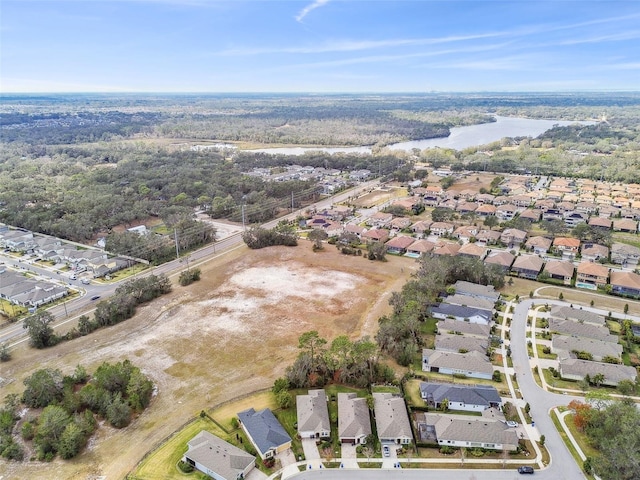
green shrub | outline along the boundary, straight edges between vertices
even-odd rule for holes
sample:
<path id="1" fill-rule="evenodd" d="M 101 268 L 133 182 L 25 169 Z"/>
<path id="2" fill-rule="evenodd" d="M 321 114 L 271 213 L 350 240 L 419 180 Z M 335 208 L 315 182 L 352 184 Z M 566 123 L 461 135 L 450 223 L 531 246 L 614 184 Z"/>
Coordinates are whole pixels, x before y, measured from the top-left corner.
<path id="1" fill-rule="evenodd" d="M 178 463 L 178 467 L 181 472 L 186 473 L 190 473 L 194 471 L 194 466 L 188 463 L 181 460 Z"/>

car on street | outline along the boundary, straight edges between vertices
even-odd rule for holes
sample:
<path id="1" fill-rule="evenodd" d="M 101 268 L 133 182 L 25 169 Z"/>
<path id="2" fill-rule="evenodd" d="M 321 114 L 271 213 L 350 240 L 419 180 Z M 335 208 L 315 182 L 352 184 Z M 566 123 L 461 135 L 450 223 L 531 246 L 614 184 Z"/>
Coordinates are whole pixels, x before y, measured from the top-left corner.
<path id="1" fill-rule="evenodd" d="M 534 468 L 530 466 L 521 466 L 519 467 L 518 468 L 518 473 L 523 474 L 534 474 Z"/>
<path id="2" fill-rule="evenodd" d="M 90 300 L 94 301 L 99 299 L 101 297 L 97 295 L 90 298 L 92 299 Z"/>
<path id="3" fill-rule="evenodd" d="M 390 447 L 388 445 L 384 445 L 382 448 L 384 458 L 385 457 L 389 457 L 390 455 Z"/>

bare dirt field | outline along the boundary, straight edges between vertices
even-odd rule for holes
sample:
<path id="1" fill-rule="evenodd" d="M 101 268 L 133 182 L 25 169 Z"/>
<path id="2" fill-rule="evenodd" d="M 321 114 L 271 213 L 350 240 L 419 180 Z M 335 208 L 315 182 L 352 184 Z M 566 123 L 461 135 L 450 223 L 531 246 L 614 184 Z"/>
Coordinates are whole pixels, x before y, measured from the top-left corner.
<path id="1" fill-rule="evenodd" d="M 348 334 L 352 339 L 375 334 L 378 317 L 388 312 L 389 293 L 400 289 L 417 264 L 406 258 L 389 257 L 389 262 L 372 262 L 363 258 L 340 255 L 330 244 L 323 252 L 312 253 L 311 244 L 304 241 L 296 248 L 278 247 L 254 251 L 241 248 L 201 266 L 203 280 L 188 287 L 175 286 L 173 292 L 141 308 L 135 317 L 118 325 L 43 351 L 26 348 L 16 351 L 12 361 L 2 364 L 0 374 L 7 381 L 0 395 L 22 391 L 22 379 L 44 366 L 61 369 L 67 375 L 80 363 L 92 370 L 104 361 L 114 362 L 129 359 L 151 377 L 157 386 L 157 393 L 148 409 L 127 428 L 118 430 L 102 425 L 83 454 L 71 461 L 0 463 L 0 478 L 79 479 L 122 479 L 142 457 L 202 410 L 251 392 L 270 387 L 297 355 L 297 339 L 301 333 L 314 329 L 329 341 L 340 334 Z"/>

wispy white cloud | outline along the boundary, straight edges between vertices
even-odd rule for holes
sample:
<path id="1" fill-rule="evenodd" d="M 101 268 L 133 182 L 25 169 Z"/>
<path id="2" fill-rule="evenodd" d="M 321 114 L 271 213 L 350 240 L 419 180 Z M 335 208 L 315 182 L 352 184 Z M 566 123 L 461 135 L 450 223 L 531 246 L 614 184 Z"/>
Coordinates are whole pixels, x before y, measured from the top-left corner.
<path id="1" fill-rule="evenodd" d="M 576 38 L 563 41 L 555 43 L 557 45 L 575 45 L 589 43 L 595 43 L 610 42 L 623 41 L 640 38 L 640 31 L 636 30 L 637 31 L 621 32 L 613 34 L 592 36 L 583 38 Z"/>
<path id="2" fill-rule="evenodd" d="M 308 5 L 301 10 L 296 17 L 295 16 L 296 21 L 300 22 L 312 11 L 327 4 L 331 0 L 315 0 L 314 2 Z"/>

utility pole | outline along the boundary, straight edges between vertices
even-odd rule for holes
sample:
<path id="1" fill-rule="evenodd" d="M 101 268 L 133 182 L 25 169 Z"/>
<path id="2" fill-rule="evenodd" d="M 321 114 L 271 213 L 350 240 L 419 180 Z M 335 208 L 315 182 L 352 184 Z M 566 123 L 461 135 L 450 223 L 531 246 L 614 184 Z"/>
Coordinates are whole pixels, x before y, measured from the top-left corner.
<path id="1" fill-rule="evenodd" d="M 178 242 L 177 231 L 178 230 L 174 229 L 174 236 L 176 251 L 176 259 L 179 260 L 179 247 Z"/>
<path id="2" fill-rule="evenodd" d="M 294 209 L 294 194 L 292 190 L 291 195 L 291 213 L 293 213 Z"/>
<path id="3" fill-rule="evenodd" d="M 241 207 L 242 217 L 242 223 L 243 231 L 247 230 L 246 229 L 245 222 L 245 207 L 244 202 Z"/>

